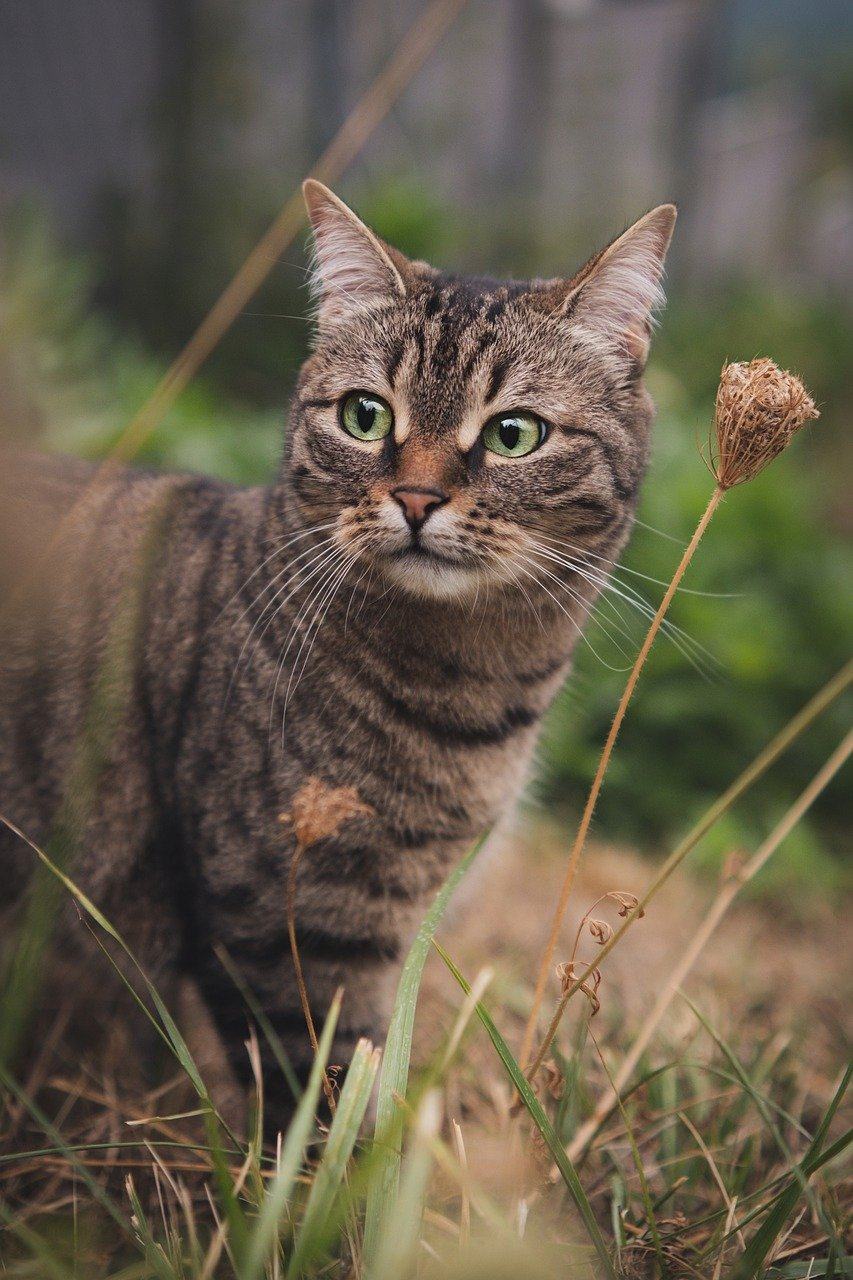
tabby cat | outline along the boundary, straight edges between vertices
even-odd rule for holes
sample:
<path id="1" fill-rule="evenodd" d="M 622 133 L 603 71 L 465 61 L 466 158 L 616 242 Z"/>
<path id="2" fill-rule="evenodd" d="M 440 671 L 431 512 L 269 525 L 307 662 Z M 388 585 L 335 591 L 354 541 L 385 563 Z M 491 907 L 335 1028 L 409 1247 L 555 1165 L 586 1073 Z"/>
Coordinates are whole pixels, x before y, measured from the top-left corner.
<path id="1" fill-rule="evenodd" d="M 70 863 L 73 876 L 129 941 L 156 982 L 176 980 L 227 1053 L 233 1074 L 248 1081 L 245 1002 L 221 962 L 225 950 L 303 1074 L 312 1058 L 288 940 L 286 900 L 292 870 L 296 937 L 316 1021 L 340 984 L 346 993 L 332 1060 L 345 1063 L 359 1035 L 382 1040 L 401 960 L 434 890 L 477 835 L 509 813 L 526 780 L 542 717 L 563 682 L 590 609 L 629 533 L 648 452 L 652 405 L 641 381 L 676 209 L 656 207 L 569 279 L 500 282 L 447 275 L 388 246 L 328 189 L 311 180 L 304 187 L 314 239 L 318 337 L 298 379 L 279 477 L 267 487 L 239 488 L 187 475 L 160 475 L 24 455 L 3 459 L 0 490 L 0 809 L 23 833 Z M 35 860 L 31 848 L 5 828 L 0 835 L 0 866 L 8 900 L 20 899 Z M 69 919 L 58 933 L 95 988 L 104 982 L 104 959 L 89 955 L 87 931 Z"/>

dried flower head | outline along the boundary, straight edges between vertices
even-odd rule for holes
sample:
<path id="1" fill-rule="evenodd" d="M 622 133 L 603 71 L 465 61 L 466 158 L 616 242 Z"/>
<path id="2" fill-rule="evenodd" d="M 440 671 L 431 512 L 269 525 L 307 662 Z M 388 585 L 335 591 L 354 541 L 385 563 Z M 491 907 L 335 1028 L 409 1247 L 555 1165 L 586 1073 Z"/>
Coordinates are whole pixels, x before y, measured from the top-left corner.
<path id="1" fill-rule="evenodd" d="M 279 815 L 280 821 L 292 825 L 299 846 L 305 848 L 335 835 L 343 823 L 360 816 L 374 815 L 374 809 L 362 801 L 354 787 L 331 788 L 315 775 L 310 775 L 293 797 L 290 811 Z"/>
<path id="2" fill-rule="evenodd" d="M 731 363 L 723 367 L 716 399 L 715 426 L 716 441 L 711 443 L 711 467 L 720 489 L 725 490 L 752 478 L 788 446 L 793 436 L 808 420 L 818 418 L 819 414 L 811 398 L 800 380 L 767 358 L 758 358 L 748 362 Z"/>

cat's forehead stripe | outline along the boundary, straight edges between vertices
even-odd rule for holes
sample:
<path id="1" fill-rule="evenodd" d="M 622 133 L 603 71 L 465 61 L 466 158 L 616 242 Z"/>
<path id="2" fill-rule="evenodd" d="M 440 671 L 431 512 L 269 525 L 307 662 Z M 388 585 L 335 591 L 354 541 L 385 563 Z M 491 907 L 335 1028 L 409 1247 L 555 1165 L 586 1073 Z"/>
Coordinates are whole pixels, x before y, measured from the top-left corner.
<path id="1" fill-rule="evenodd" d="M 485 400 L 487 404 L 494 399 L 500 390 L 504 383 L 508 372 L 508 360 L 499 357 L 493 364 L 485 394 Z"/>
<path id="2" fill-rule="evenodd" d="M 405 346 L 403 342 L 397 342 L 390 354 L 386 368 L 386 375 L 390 388 L 394 391 L 397 373 L 405 352 Z"/>

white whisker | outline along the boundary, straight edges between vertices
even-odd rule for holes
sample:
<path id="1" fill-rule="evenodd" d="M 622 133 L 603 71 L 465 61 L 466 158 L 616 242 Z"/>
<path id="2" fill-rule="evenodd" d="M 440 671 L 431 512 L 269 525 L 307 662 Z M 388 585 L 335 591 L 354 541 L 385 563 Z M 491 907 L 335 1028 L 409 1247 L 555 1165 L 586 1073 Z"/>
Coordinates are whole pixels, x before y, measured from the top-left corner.
<path id="1" fill-rule="evenodd" d="M 586 644 L 597 659 L 607 668 L 616 672 L 620 672 L 630 669 L 615 667 L 605 661 L 597 651 L 577 621 L 568 611 L 562 603 L 541 580 L 536 573 L 525 569 L 518 563 L 519 555 L 515 553 L 515 562 L 524 574 L 535 582 L 539 588 L 547 594 L 576 630 L 580 639 Z M 524 556 L 525 561 L 537 568 L 542 566 L 536 566 L 535 562 Z"/>
<path id="2" fill-rule="evenodd" d="M 584 579 L 601 590 L 622 600 L 635 609 L 649 622 L 654 616 L 655 608 L 629 584 L 613 578 L 612 570 L 603 570 L 570 556 L 566 556 L 552 549 L 536 544 L 538 554 L 555 562 Z M 710 669 L 719 669 L 719 664 L 713 654 L 697 641 L 668 619 L 663 620 L 662 629 L 673 644 L 704 678 L 708 678 Z"/>
<path id="3" fill-rule="evenodd" d="M 352 567 L 357 561 L 364 539 L 353 539 L 344 552 L 344 564 L 338 560 L 315 593 L 303 614 L 303 619 L 314 600 L 318 602 L 304 634 L 292 666 L 285 695 L 282 716 L 282 740 L 284 732 L 288 705 L 305 672 L 318 636 L 335 595 Z M 280 661 L 271 704 L 271 718 L 273 713 L 278 685 L 283 663 L 292 640 L 289 640 Z M 308 649 L 300 666 L 300 659 L 307 643 Z M 294 630 L 292 638 L 296 639 Z"/>
<path id="4" fill-rule="evenodd" d="M 220 621 L 223 616 L 248 585 L 263 569 L 267 565 L 278 556 L 283 553 L 286 547 L 317 532 L 333 527 L 338 522 L 334 520 L 326 523 L 301 530 L 287 537 L 276 540 L 273 550 L 252 572 L 228 600 L 214 621 L 214 625 Z"/>
<path id="5" fill-rule="evenodd" d="M 259 617 L 253 624 L 242 646 L 227 690 L 225 702 L 226 706 L 239 675 L 243 657 L 265 615 L 270 611 L 264 626 L 256 638 L 254 646 L 243 668 L 243 673 L 248 670 L 266 634 L 284 607 L 296 592 L 307 586 L 335 555 L 340 548 L 326 545 L 322 549 L 312 548 L 316 555 L 296 571 L 296 580 L 285 583 L 265 605 Z"/>
<path id="6" fill-rule="evenodd" d="M 607 570 L 619 582 L 618 574 L 612 558 L 599 555 L 585 548 L 537 531 L 537 537 L 581 555 L 584 559 L 593 559 L 611 567 Z M 721 592 L 709 592 L 679 586 L 678 593 L 713 599 L 734 599 L 739 598 L 739 593 Z M 622 564 L 619 567 L 621 571 L 643 579 L 659 586 L 668 587 L 668 582 Z"/>
<path id="7" fill-rule="evenodd" d="M 329 609 L 338 590 L 358 558 L 357 554 L 353 554 L 339 570 L 337 575 L 327 588 L 324 599 L 320 603 L 306 631 L 294 662 L 285 695 L 282 713 L 282 739 L 284 732 L 287 712 L 291 697 L 298 687 L 305 672 Z M 300 666 L 300 657 L 307 642 L 308 648 Z"/>
<path id="8" fill-rule="evenodd" d="M 286 640 L 279 654 L 274 674 L 269 683 L 272 687 L 269 721 L 269 734 L 272 735 L 273 717 L 278 688 L 289 651 L 298 634 L 302 624 L 315 603 L 322 595 L 328 583 L 338 570 L 342 559 L 346 553 L 340 548 L 336 548 L 328 562 L 324 564 L 319 580 L 314 584 L 309 598 L 300 605 L 288 631 Z"/>
<path id="9" fill-rule="evenodd" d="M 257 594 L 235 621 L 234 626 L 238 625 L 258 604 L 266 592 L 272 589 L 281 578 L 286 576 L 293 567 L 306 557 L 312 557 L 316 553 L 333 543 L 335 539 L 333 535 L 322 539 L 319 543 L 313 545 L 294 557 L 289 559 L 283 569 L 272 577 Z M 272 602 L 267 602 L 256 622 L 260 622 Z M 276 590 L 273 600 L 280 593 Z M 309 564 L 313 561 L 309 559 Z"/>
<path id="10" fill-rule="evenodd" d="M 608 627 L 602 619 L 594 602 L 588 601 L 576 591 L 561 577 L 533 560 L 527 562 L 535 565 L 538 571 L 544 574 L 571 597 L 584 612 L 588 622 L 597 624 L 607 638 L 622 655 L 627 659 L 628 655 L 621 645 L 611 633 Z M 626 639 L 631 640 L 629 633 L 617 623 L 612 623 Z M 586 641 L 586 634 L 582 633 Z"/>

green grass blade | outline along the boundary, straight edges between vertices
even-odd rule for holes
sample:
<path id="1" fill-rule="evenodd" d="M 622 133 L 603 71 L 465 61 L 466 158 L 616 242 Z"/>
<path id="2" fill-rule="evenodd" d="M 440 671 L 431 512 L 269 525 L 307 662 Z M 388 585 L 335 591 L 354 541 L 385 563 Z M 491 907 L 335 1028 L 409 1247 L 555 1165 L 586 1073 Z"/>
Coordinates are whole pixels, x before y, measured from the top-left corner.
<path id="1" fill-rule="evenodd" d="M 163 1247 L 156 1239 L 135 1189 L 132 1177 L 126 1178 L 126 1188 L 132 1214 L 131 1220 L 135 1236 L 141 1248 L 148 1266 L 159 1280 L 182 1280 L 168 1259 Z"/>
<path id="2" fill-rule="evenodd" d="M 287 1202 L 291 1196 L 314 1124 L 325 1069 L 341 1005 L 341 994 L 337 993 L 331 1004 L 306 1087 L 286 1134 L 278 1171 L 266 1194 L 247 1248 L 239 1280 L 259 1280 L 272 1253 L 278 1246 L 279 1224 Z"/>
<path id="3" fill-rule="evenodd" d="M 799 1169 L 794 1157 L 761 1093 L 757 1090 L 750 1077 L 732 1048 L 717 1032 L 698 1008 L 684 993 L 679 992 L 703 1027 L 723 1054 L 741 1086 L 753 1101 L 763 1121 L 781 1154 L 800 1181 L 800 1189 L 809 1201 L 813 1213 L 821 1222 L 829 1238 L 833 1237 L 833 1229 L 825 1214 L 818 1198 Z"/>
<path id="4" fill-rule="evenodd" d="M 297 1276 L 305 1263 L 325 1242 L 336 1224 L 328 1221 L 339 1188 L 342 1182 L 367 1109 L 379 1065 L 380 1052 L 363 1039 L 356 1046 L 337 1105 L 322 1159 L 313 1178 L 303 1217 L 294 1244 L 294 1249 L 286 1274 L 287 1280 Z"/>
<path id="5" fill-rule="evenodd" d="M 623 1099 L 620 1095 L 606 1061 L 594 1036 L 593 1043 L 605 1074 L 615 1095 L 618 1108 L 629 1144 L 636 1173 L 639 1181 L 642 1199 L 657 1261 L 659 1273 L 665 1275 L 667 1268 L 656 1218 L 654 1204 L 645 1170 L 634 1131 Z"/>
<path id="6" fill-rule="evenodd" d="M 453 894 L 487 839 L 487 832 L 475 844 L 450 875 L 438 893 L 421 926 L 404 965 L 399 982 L 385 1047 L 378 1089 L 375 1140 L 380 1151 L 378 1167 L 369 1187 L 365 1214 L 364 1245 L 365 1257 L 370 1261 L 378 1247 L 382 1219 L 390 1212 L 398 1190 L 401 1160 L 402 1124 L 395 1098 L 406 1096 L 416 1006 L 424 967 L 433 937 Z"/>
<path id="7" fill-rule="evenodd" d="M 404 1161 L 398 1196 L 386 1214 L 382 1224 L 382 1232 L 376 1253 L 368 1267 L 366 1280 L 398 1280 L 409 1274 L 420 1231 L 428 1179 L 432 1164 L 431 1142 L 435 1139 L 440 1122 L 440 1102 L 437 1090 L 428 1090 L 423 1097 L 415 1118 L 412 1145 Z"/>
<path id="8" fill-rule="evenodd" d="M 767 1215 L 764 1222 L 750 1242 L 745 1253 L 739 1261 L 740 1271 L 736 1267 L 727 1280 L 754 1280 L 759 1274 L 762 1261 L 794 1212 L 801 1193 L 799 1178 L 793 1178 L 787 1182 L 784 1188 L 770 1203 L 754 1211 L 740 1222 L 741 1230 L 762 1212 Z M 853 1129 L 850 1129 L 825 1151 L 808 1154 L 800 1164 L 798 1172 L 809 1178 L 822 1167 L 840 1156 L 853 1142 Z M 756 1258 L 758 1270 L 750 1269 Z"/>
<path id="9" fill-rule="evenodd" d="M 796 1207 L 804 1184 L 825 1160 L 841 1153 L 853 1138 L 853 1131 L 848 1131 L 821 1157 L 822 1148 L 832 1122 L 853 1075 L 853 1067 L 848 1066 L 806 1153 L 794 1171 L 794 1175 L 772 1202 L 761 1225 L 755 1233 L 731 1273 L 731 1280 L 751 1280 L 760 1275 L 768 1253 Z"/>
<path id="10" fill-rule="evenodd" d="M 796 1261 L 772 1267 L 768 1275 L 768 1280 L 826 1280 L 830 1277 L 853 1277 L 853 1259 L 839 1260 L 833 1263 L 830 1259 L 819 1260 L 809 1259 L 804 1261 Z"/>
<path id="11" fill-rule="evenodd" d="M 615 1280 L 615 1273 L 608 1249 L 600 1231 L 589 1201 L 574 1168 L 558 1136 L 515 1058 L 483 1005 L 478 1003 L 477 1012 L 507 1073 L 548 1147 L 579 1212 L 606 1274 L 611 1280 Z M 465 993 L 469 991 L 469 985 L 443 947 L 435 940 L 433 944 L 451 973 Z"/>
<path id="12" fill-rule="evenodd" d="M 47 1156 L 62 1155 L 73 1153 L 128 1149 L 135 1150 L 154 1148 L 164 1148 L 211 1154 L 212 1148 L 202 1143 L 164 1139 L 156 1140 L 129 1140 L 117 1141 L 107 1140 L 96 1142 L 68 1143 L 61 1146 L 30 1148 L 0 1155 L 0 1166 Z M 243 1153 L 238 1150 L 225 1148 L 225 1152 L 235 1157 L 242 1157 Z M 264 1157 L 266 1161 L 271 1161 L 271 1157 Z"/>
<path id="13" fill-rule="evenodd" d="M 238 1260 L 243 1258 L 248 1245 L 249 1235 L 249 1227 L 246 1214 L 243 1209 L 235 1183 L 219 1138 L 219 1134 L 211 1114 L 205 1113 L 205 1127 L 208 1136 L 215 1183 L 227 1226 L 231 1251 Z"/>
<path id="14" fill-rule="evenodd" d="M 60 1259 L 49 1245 L 16 1214 L 9 1209 L 3 1199 L 0 1197 L 0 1223 L 5 1224 L 6 1231 L 17 1238 L 28 1249 L 34 1260 L 38 1260 L 40 1270 L 37 1274 L 40 1280 L 76 1280 L 75 1272 Z M 0 1271 L 5 1274 L 7 1268 L 0 1254 Z"/>
<path id="15" fill-rule="evenodd" d="M 292 1094 L 297 1103 L 302 1094 L 302 1088 L 282 1043 L 256 997 L 225 948 L 217 942 L 213 948 L 215 954 L 242 997 L 263 1034 Z"/>
<path id="16" fill-rule="evenodd" d="M 56 865 L 46 853 L 9 820 L 0 815 L 0 820 L 32 849 L 46 868 L 58 879 L 89 918 L 119 946 L 143 981 L 159 1018 L 159 1023 L 140 999 L 105 948 L 101 948 L 118 972 L 123 981 L 166 1042 L 205 1106 L 217 1119 L 236 1146 L 241 1146 L 237 1138 L 218 1114 L 187 1045 L 158 991 L 121 935 L 106 917 L 69 875 Z"/>

